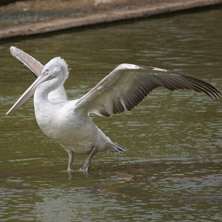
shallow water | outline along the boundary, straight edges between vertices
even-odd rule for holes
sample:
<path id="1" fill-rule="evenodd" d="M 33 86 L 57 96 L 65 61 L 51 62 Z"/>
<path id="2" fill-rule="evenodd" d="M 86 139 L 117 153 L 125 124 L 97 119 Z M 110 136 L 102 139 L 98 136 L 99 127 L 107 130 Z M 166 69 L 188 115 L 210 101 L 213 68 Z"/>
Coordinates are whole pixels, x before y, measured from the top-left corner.
<path id="1" fill-rule="evenodd" d="M 221 55 L 222 51 L 221 28 L 222 13 L 221 8 L 208 10 L 174 14 L 146 19 L 87 28 L 57 34 L 0 42 L 0 90 L 1 117 L 0 122 L 1 131 L 0 144 L 0 221 L 146 221 L 220 221 L 222 217 L 221 211 L 222 199 L 222 109 L 221 100 L 213 100 L 205 95 L 190 91 L 179 91 L 173 92 L 160 88 L 151 93 L 147 99 L 131 112 L 110 118 L 92 117 L 98 126 L 114 141 L 128 148 L 128 151 L 119 155 L 107 154 L 97 154 L 92 162 L 90 175 L 75 172 L 70 175 L 61 171 L 66 168 L 67 155 L 61 147 L 42 133 L 35 122 L 32 99 L 7 118 L 4 114 L 31 83 L 34 79 L 33 75 L 10 55 L 8 50 L 10 45 L 15 45 L 31 54 L 44 64 L 53 57 L 61 56 L 69 63 L 70 75 L 65 85 L 70 98 L 79 97 L 85 93 L 117 65 L 124 62 L 142 65 L 150 65 L 170 69 L 197 77 L 209 82 L 222 91 Z M 74 168 L 78 169 L 83 163 L 86 156 L 75 157 Z"/>

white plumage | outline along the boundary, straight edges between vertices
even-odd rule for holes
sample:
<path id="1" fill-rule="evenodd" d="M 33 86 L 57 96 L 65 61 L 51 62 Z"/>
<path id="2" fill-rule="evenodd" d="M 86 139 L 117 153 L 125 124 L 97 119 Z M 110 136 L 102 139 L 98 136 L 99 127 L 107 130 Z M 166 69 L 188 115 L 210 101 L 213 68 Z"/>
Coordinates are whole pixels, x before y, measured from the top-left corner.
<path id="1" fill-rule="evenodd" d="M 79 170 L 88 171 L 92 157 L 98 152 L 119 152 L 127 150 L 120 145 L 112 142 L 94 123 L 90 117 L 89 113 L 95 113 L 98 115 L 108 117 L 114 114 L 119 114 L 127 110 L 129 111 L 145 98 L 151 91 L 160 86 L 164 87 L 171 90 L 180 89 L 192 89 L 197 91 L 206 93 L 210 97 L 218 98 L 222 95 L 215 87 L 201 80 L 174 72 L 163 69 L 152 67 L 144 67 L 131 64 L 122 64 L 118 66 L 92 89 L 78 100 L 68 100 L 63 85 L 68 77 L 68 67 L 66 63 L 62 58 L 58 57 L 51 60 L 44 66 L 32 57 L 21 50 L 12 46 L 10 49 L 12 54 L 35 73 L 38 77 L 35 81 L 18 100 L 8 112 L 8 114 L 18 108 L 34 94 L 34 100 L 35 114 L 37 122 L 42 131 L 49 137 L 57 141 L 69 154 L 68 170 L 71 170 L 74 154 L 90 154 L 85 163 Z"/>

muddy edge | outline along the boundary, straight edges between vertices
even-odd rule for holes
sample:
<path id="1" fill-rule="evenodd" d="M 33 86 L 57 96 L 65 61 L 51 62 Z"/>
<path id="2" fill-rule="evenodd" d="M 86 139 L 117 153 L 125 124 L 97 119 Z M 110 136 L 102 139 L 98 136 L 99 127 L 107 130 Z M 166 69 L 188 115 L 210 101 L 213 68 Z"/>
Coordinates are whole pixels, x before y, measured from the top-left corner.
<path id="1" fill-rule="evenodd" d="M 19 22 L 10 26 L 0 28 L 0 39 L 7 39 L 22 36 L 34 35 L 74 28 L 90 25 L 94 25 L 99 24 L 136 18 L 140 18 L 183 10 L 218 5 L 222 5 L 222 0 L 188 0 L 184 1 L 172 0 L 139 0 L 135 1 L 131 0 L 97 0 L 91 1 L 87 4 L 81 0 L 76 1 L 68 0 L 45 1 L 41 0 L 37 3 L 31 0 L 27 1 L 20 1 L 0 7 L 0 11 L 8 12 L 17 12 L 26 10 L 37 13 L 45 11 L 49 13 L 50 9 L 53 12 L 61 10 L 63 11 L 63 16 L 58 17 L 44 18 L 39 17 L 39 19 L 32 21 Z M 67 10 L 67 16 L 65 15 Z"/>

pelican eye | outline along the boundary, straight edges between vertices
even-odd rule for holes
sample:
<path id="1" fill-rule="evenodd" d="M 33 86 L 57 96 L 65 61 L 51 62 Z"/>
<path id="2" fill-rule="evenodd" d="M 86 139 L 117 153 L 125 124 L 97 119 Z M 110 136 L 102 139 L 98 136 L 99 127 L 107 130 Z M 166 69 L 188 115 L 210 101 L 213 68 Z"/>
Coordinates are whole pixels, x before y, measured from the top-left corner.
<path id="1" fill-rule="evenodd" d="M 42 74 L 45 75 L 47 75 L 49 73 L 49 69 L 45 69 L 47 70 L 44 70 Z"/>

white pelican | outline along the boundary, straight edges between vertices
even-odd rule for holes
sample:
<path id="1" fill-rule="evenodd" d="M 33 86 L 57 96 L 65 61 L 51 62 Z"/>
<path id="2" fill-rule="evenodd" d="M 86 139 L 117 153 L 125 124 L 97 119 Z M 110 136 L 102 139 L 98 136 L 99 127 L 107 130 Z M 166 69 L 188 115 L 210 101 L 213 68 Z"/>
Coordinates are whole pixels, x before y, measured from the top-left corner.
<path id="1" fill-rule="evenodd" d="M 32 57 L 15 47 L 11 47 L 10 50 L 12 54 L 36 74 L 38 77 L 28 89 L 22 95 L 6 114 L 7 115 L 18 108 L 34 94 L 34 102 L 35 114 L 37 122 L 42 131 L 49 137 L 55 140 L 67 151 L 69 159 L 67 171 L 71 171 L 74 154 L 89 154 L 84 164 L 79 170 L 88 171 L 93 156 L 98 152 L 121 152 L 127 149 L 111 141 L 94 123 L 88 114 L 95 113 L 100 116 L 110 117 L 114 114 L 119 114 L 125 111 L 129 111 L 139 103 L 153 90 L 158 87 L 164 87 L 171 90 L 180 89 L 191 89 L 198 92 L 202 92 L 213 98 L 220 98 L 221 92 L 211 85 L 201 80 L 169 70 L 152 67 L 139 66 L 131 64 L 122 64 L 117 67 L 86 94 L 79 99 L 68 101 L 63 85 L 68 77 L 68 66 L 64 59 L 57 57 L 52 59 L 44 66 Z"/>

